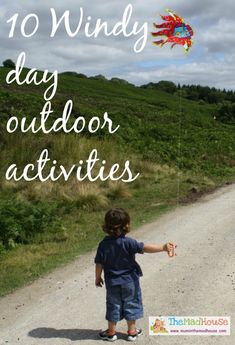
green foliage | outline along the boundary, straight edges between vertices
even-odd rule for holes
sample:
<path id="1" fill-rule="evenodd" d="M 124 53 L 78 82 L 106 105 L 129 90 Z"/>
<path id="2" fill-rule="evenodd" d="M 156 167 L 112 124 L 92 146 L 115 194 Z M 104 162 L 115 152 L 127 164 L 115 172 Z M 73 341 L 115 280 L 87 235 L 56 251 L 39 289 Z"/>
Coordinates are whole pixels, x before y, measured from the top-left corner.
<path id="1" fill-rule="evenodd" d="M 97 146 L 97 140 L 104 143 L 103 147 L 110 145 L 110 140 L 114 145 L 113 152 L 119 150 L 124 155 L 126 151 L 139 155 L 140 159 L 147 159 L 158 164 L 166 164 L 184 169 L 190 169 L 211 175 L 216 175 L 227 165 L 228 169 L 226 174 L 231 175 L 233 170 L 232 165 L 234 158 L 234 132 L 232 128 L 214 120 L 218 109 L 217 105 L 209 104 L 204 100 L 192 101 L 184 98 L 187 87 L 178 88 L 174 95 L 156 89 L 146 89 L 137 87 L 127 83 L 110 81 L 101 79 L 79 78 L 76 72 L 68 72 L 59 75 L 58 93 L 51 103 L 54 111 L 51 117 L 51 121 L 61 115 L 65 104 L 68 99 L 73 99 L 74 107 L 72 114 L 72 121 L 80 114 L 88 119 L 95 115 L 102 116 L 107 110 L 115 125 L 120 125 L 120 129 L 113 135 L 108 134 L 104 129 L 92 135 L 87 132 L 83 133 L 90 141 L 90 148 Z M 65 165 L 76 163 L 73 156 L 58 151 L 62 138 L 58 139 L 58 135 L 44 136 L 39 134 L 36 141 L 28 135 L 23 136 L 19 133 L 8 135 L 5 130 L 5 124 L 10 114 L 18 117 L 27 116 L 38 116 L 44 104 L 42 96 L 45 87 L 32 85 L 24 86 L 11 85 L 6 92 L 4 85 L 5 75 L 9 71 L 1 67 L 0 74 L 2 82 L 0 89 L 0 108 L 2 119 L 0 130 L 2 134 L 2 139 L 0 146 L 2 153 L 2 161 L 9 164 L 20 159 L 21 165 L 28 163 L 30 154 L 35 160 L 38 154 L 43 148 L 47 147 L 54 158 L 61 157 L 61 164 Z M 71 143 L 67 142 L 70 148 L 70 152 L 74 152 L 74 147 L 80 147 L 81 135 L 77 135 L 75 139 L 71 139 Z M 197 86 L 189 89 L 200 91 L 200 97 L 204 97 L 210 92 L 210 88 Z M 31 150 L 23 150 L 23 143 L 25 139 Z M 20 149 L 15 148 L 15 142 L 19 142 Z M 227 95 L 232 98 L 233 92 L 228 91 Z M 18 137 L 23 137 L 21 146 Z M 216 134 L 210 141 L 211 133 Z M 206 161 L 200 158 L 207 156 Z M 104 156 L 109 158 L 110 152 Z M 217 159 L 218 155 L 223 159 Z M 24 70 L 23 74 L 28 71 Z M 80 158 L 76 156 L 76 160 Z"/>
<path id="2" fill-rule="evenodd" d="M 6 59 L 8 60 L 3 61 L 3 67 L 13 69 L 15 68 L 15 63 L 10 59 Z"/>
<path id="3" fill-rule="evenodd" d="M 165 81 L 163 80 L 157 83 L 152 83 L 152 82 L 145 85 L 141 86 L 142 88 L 153 89 L 162 90 L 160 91 L 166 92 L 172 94 L 176 93 L 177 87 L 174 83 L 170 81 Z"/>
<path id="4" fill-rule="evenodd" d="M 30 241 L 36 234 L 44 232 L 47 228 L 53 224 L 56 209 L 55 205 L 49 205 L 48 203 L 42 202 L 32 203 L 20 201 L 13 198 L 5 198 L 0 200 L 0 212 L 1 216 L 0 221 L 0 247 L 8 249 L 13 249 L 17 243 L 29 243 Z"/>
<path id="5" fill-rule="evenodd" d="M 95 212 L 102 212 L 114 203 L 123 204 L 135 210 L 138 202 L 142 205 L 144 199 L 147 206 L 150 201 L 157 205 L 162 196 L 169 202 L 169 172 L 161 173 L 162 167 L 167 166 L 172 173 L 171 179 L 176 179 L 177 173 L 195 175 L 197 181 L 206 178 L 213 181 L 225 181 L 234 179 L 235 145 L 235 135 L 233 127 L 215 120 L 218 108 L 216 104 L 210 104 L 200 97 L 209 92 L 210 88 L 199 88 L 201 95 L 196 101 L 187 99 L 187 88 L 182 88 L 178 85 L 176 92 L 170 95 L 158 88 L 140 88 L 120 80 L 105 80 L 101 77 L 95 78 L 84 78 L 74 72 L 60 73 L 58 92 L 52 102 L 53 112 L 51 122 L 61 115 L 66 101 L 71 98 L 74 103 L 71 122 L 80 114 L 88 120 L 94 115 L 101 116 L 107 111 L 115 126 L 120 124 L 120 128 L 113 136 L 102 130 L 92 135 L 87 131 L 82 135 L 57 133 L 48 135 L 39 134 L 35 135 L 18 133 L 10 134 L 6 133 L 5 126 L 10 114 L 21 118 L 26 115 L 28 120 L 34 116 L 38 116 L 44 104 L 42 95 L 45 87 L 9 85 L 6 90 L 4 82 L 8 69 L 0 68 L 0 109 L 2 120 L 0 125 L 1 177 L 11 163 L 16 163 L 21 169 L 28 163 L 35 162 L 43 149 L 47 148 L 51 157 L 66 167 L 78 163 L 80 159 L 86 160 L 91 150 L 97 147 L 100 157 L 107 160 L 109 167 L 118 161 L 122 165 L 129 158 L 134 172 L 141 172 L 141 177 L 137 182 L 129 185 L 117 184 L 112 185 L 95 183 L 89 186 L 72 182 L 63 183 L 31 184 L 16 183 L 12 185 L 1 184 L 2 203 L 1 212 L 5 213 L 2 219 L 0 244 L 5 248 L 13 247 L 15 243 L 29 243 L 41 233 L 44 237 L 53 227 L 54 203 L 61 206 L 61 215 L 69 215 L 73 221 L 73 212 L 89 212 L 89 217 Z M 181 188 L 185 194 L 193 187 L 182 181 Z M 8 197 L 9 189 L 16 199 Z M 10 207 L 14 209 L 6 214 Z M 84 221 L 84 228 L 89 227 Z M 162 90 L 165 82 L 160 84 Z M 24 68 L 23 75 L 28 72 Z M 228 93 L 231 97 L 234 93 Z M 56 233 L 60 231 L 58 226 Z"/>
<path id="6" fill-rule="evenodd" d="M 227 103 L 229 102 L 222 104 L 218 110 L 216 118 L 217 120 L 222 122 L 224 123 L 231 124 L 235 124 L 235 103 Z"/>
<path id="7" fill-rule="evenodd" d="M 88 78 L 85 74 L 79 73 L 78 72 L 77 77 L 82 79 L 87 78 Z"/>
<path id="8" fill-rule="evenodd" d="M 175 84 L 173 82 L 169 81 L 161 81 L 156 84 L 158 89 L 168 93 L 173 94 L 176 92 L 177 88 Z"/>
<path id="9" fill-rule="evenodd" d="M 183 85 L 182 87 L 178 86 L 178 90 L 181 90 L 181 96 L 194 101 L 200 100 L 206 102 L 210 104 L 218 104 L 224 101 L 226 101 L 235 102 L 235 92 L 231 90 L 227 90 L 223 89 L 224 90 L 217 89 L 214 87 L 195 85 Z"/>
<path id="10" fill-rule="evenodd" d="M 15 115 L 20 119 L 26 115 L 27 121 L 34 117 L 40 118 L 40 112 L 44 104 L 43 95 L 46 86 L 6 85 L 5 80 L 9 69 L 0 67 L 0 111 L 1 115 L 0 134 L 1 172 L 0 195 L 0 277 L 0 295 L 7 293 L 59 265 L 94 247 L 103 235 L 101 227 L 105 210 L 116 205 L 128 209 L 133 220 L 132 227 L 147 222 L 176 204 L 193 190 L 201 192 L 209 190 L 223 183 L 234 180 L 235 146 L 235 134 L 233 126 L 215 120 L 218 108 L 217 104 L 209 103 L 207 96 L 211 88 L 201 88 L 199 97 L 194 93 L 195 101 L 188 99 L 188 88 L 183 88 L 178 85 L 175 94 L 157 87 L 141 88 L 119 79 L 105 80 L 101 77 L 89 78 L 75 72 L 66 72 L 59 75 L 59 85 L 57 94 L 52 101 L 53 113 L 50 117 L 50 124 L 62 114 L 64 105 L 68 99 L 73 99 L 74 106 L 70 121 L 74 121 L 79 114 L 89 120 L 93 115 L 102 116 L 107 111 L 115 126 L 120 124 L 120 128 L 113 136 L 102 130 L 93 135 L 86 131 L 82 135 L 57 133 L 32 135 L 19 132 L 11 134 L 6 133 L 5 127 L 10 115 Z M 30 183 L 5 181 L 3 177 L 9 164 L 16 163 L 21 170 L 27 163 L 35 163 L 44 147 L 48 149 L 51 157 L 67 168 L 78 163 L 80 159 L 85 160 L 92 149 L 97 148 L 100 156 L 108 162 L 108 168 L 117 161 L 121 166 L 129 158 L 133 172 L 140 172 L 140 178 L 130 184 L 103 182 L 89 183 L 78 183 L 74 178 L 65 183 L 48 181 L 44 183 L 36 182 Z M 233 103 L 234 91 L 223 92 L 226 96 L 226 100 Z M 28 70 L 24 68 L 22 78 L 24 78 Z"/>
<path id="11" fill-rule="evenodd" d="M 96 80 L 100 80 L 103 81 L 108 80 L 102 75 L 101 74 L 94 76 L 90 77 L 90 79 Z"/>
<path id="12" fill-rule="evenodd" d="M 131 84 L 127 81 L 123 79 L 114 77 L 114 78 L 111 79 L 111 82 L 116 83 L 127 85 L 129 84 L 129 85 Z"/>
<path id="13" fill-rule="evenodd" d="M 68 72 L 64 72 L 60 73 L 60 76 L 75 77 L 83 79 L 83 78 L 87 78 L 88 77 L 84 74 L 75 72 L 66 71 Z"/>

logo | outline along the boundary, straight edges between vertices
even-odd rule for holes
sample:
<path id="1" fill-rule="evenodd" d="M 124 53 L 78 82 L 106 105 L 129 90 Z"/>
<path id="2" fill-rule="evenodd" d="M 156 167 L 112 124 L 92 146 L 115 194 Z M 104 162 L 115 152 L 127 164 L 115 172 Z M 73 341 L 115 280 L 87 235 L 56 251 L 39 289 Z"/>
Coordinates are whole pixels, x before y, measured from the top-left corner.
<path id="1" fill-rule="evenodd" d="M 206 335 L 221 336 L 230 335 L 230 317 L 224 316 L 156 316 L 152 317 L 149 317 L 149 335 Z"/>
<path id="2" fill-rule="evenodd" d="M 163 334 L 168 333 L 167 329 L 165 327 L 165 320 L 161 318 L 156 318 L 154 322 L 150 325 L 150 329 L 154 334 L 158 334 L 162 333 Z"/>

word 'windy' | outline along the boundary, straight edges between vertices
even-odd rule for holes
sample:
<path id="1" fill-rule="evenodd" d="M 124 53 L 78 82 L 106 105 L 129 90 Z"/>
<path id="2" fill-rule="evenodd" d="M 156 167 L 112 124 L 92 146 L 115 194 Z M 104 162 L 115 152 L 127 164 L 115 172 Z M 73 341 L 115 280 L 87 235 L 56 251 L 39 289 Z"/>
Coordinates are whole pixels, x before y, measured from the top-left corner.
<path id="1" fill-rule="evenodd" d="M 146 45 L 148 37 L 148 23 L 146 22 L 142 24 L 137 21 L 133 22 L 133 8 L 132 4 L 128 4 L 125 8 L 121 19 L 116 22 L 109 23 L 101 18 L 93 18 L 91 15 L 87 14 L 83 7 L 78 8 L 77 13 L 72 15 L 68 9 L 63 14 L 59 16 L 54 8 L 50 9 L 51 24 L 50 37 L 51 39 L 55 38 L 60 30 L 64 27 L 66 35 L 70 38 L 80 37 L 82 36 L 88 39 L 93 39 L 99 36 L 103 36 L 107 37 L 111 36 L 116 37 L 120 36 L 125 39 L 129 39 L 132 37 L 136 38 L 133 48 L 135 53 L 139 53 L 143 51 Z M 13 38 L 15 34 L 18 34 L 18 29 L 23 38 L 32 38 L 40 29 L 40 21 L 45 18 L 41 18 L 35 13 L 27 14 L 22 20 L 19 15 L 19 13 L 15 13 L 12 17 L 7 20 L 7 23 L 10 24 L 9 38 Z"/>

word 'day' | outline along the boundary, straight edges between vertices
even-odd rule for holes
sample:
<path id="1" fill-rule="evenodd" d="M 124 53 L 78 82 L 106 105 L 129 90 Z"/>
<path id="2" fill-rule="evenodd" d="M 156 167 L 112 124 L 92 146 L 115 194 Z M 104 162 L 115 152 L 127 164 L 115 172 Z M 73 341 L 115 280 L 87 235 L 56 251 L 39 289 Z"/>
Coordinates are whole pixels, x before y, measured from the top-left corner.
<path id="1" fill-rule="evenodd" d="M 41 84 L 50 84 L 47 88 L 44 93 L 44 99 L 47 101 L 51 100 L 55 95 L 57 90 L 58 84 L 58 73 L 59 72 L 55 71 L 51 74 L 47 69 L 43 72 L 38 71 L 34 68 L 28 71 L 25 77 L 21 77 L 25 64 L 26 58 L 26 54 L 25 52 L 21 52 L 17 60 L 15 69 L 10 71 L 7 76 L 6 79 L 7 84 L 11 84 L 11 83 L 15 82 L 19 85 L 27 84 L 28 85 L 33 84 L 37 86 Z M 42 74 L 42 76 L 39 75 Z"/>

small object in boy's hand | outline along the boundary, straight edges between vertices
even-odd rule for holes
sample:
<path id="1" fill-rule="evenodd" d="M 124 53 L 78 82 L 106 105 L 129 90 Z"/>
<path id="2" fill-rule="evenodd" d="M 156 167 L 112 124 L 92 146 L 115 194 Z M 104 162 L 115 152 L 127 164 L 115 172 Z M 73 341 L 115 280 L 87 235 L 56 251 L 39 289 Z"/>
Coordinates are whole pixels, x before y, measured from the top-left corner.
<path id="1" fill-rule="evenodd" d="M 176 256 L 175 249 L 176 247 L 177 249 L 177 245 L 176 245 L 172 243 L 168 243 L 167 245 L 168 253 L 169 257 L 173 257 Z"/>

